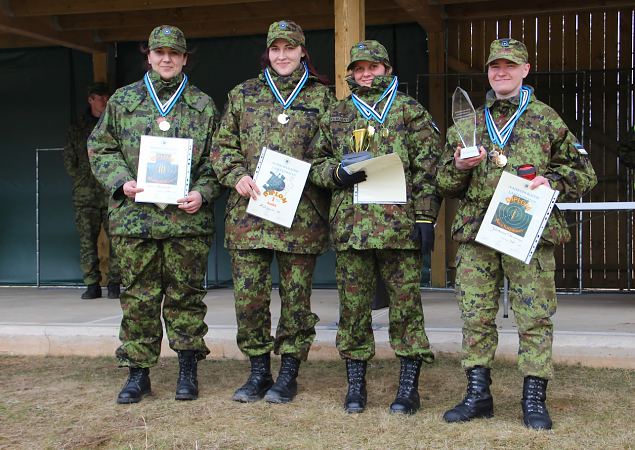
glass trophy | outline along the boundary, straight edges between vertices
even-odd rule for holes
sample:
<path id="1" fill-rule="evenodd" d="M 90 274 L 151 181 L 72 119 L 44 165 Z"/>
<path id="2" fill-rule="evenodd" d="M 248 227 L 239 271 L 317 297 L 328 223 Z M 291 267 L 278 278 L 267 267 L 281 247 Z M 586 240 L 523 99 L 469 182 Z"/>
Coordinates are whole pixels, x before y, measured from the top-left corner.
<path id="1" fill-rule="evenodd" d="M 476 144 L 476 113 L 469 96 L 466 91 L 458 86 L 452 96 L 452 117 L 455 125 L 455 129 L 459 135 L 463 144 L 460 153 L 460 158 L 465 159 L 475 157 L 479 155 L 479 150 Z"/>

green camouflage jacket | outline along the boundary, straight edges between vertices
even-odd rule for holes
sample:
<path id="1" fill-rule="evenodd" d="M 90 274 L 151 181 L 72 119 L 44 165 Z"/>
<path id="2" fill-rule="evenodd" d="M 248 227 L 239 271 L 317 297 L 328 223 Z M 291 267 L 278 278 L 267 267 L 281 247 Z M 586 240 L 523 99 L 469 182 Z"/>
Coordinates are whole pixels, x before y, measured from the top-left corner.
<path id="1" fill-rule="evenodd" d="M 331 240 L 335 250 L 356 249 L 416 249 L 421 244 L 410 239 L 416 217 L 424 217 L 435 221 L 441 201 L 434 184 L 436 163 L 442 149 L 439 133 L 430 115 L 416 100 L 405 94 L 398 92 L 384 125 L 372 122 L 376 130 L 369 150 L 374 157 L 396 152 L 401 158 L 406 176 L 407 204 L 353 204 L 353 187 L 342 189 L 335 184 L 332 174 L 344 155 L 351 151 L 352 130 L 367 127 L 367 122 L 358 111 L 349 97 L 332 105 L 321 120 L 319 133 L 311 146 L 310 155 L 314 159 L 310 177 L 314 183 L 332 190 L 330 213 Z M 352 92 L 356 94 L 371 106 L 390 84 L 391 76 L 375 77 L 371 88 L 364 88 L 349 80 Z M 384 105 L 383 101 L 375 108 L 380 111 Z"/>
<path id="2" fill-rule="evenodd" d="M 489 156 L 471 171 L 459 171 L 455 166 L 453 156 L 455 150 L 461 141 L 454 127 L 449 128 L 445 153 L 439 164 L 437 180 L 440 191 L 444 196 L 461 198 L 452 229 L 452 235 L 456 241 L 465 242 L 474 240 L 502 172 L 507 171 L 515 174 L 518 167 L 525 164 L 534 165 L 537 173 L 549 179 L 552 188 L 560 191 L 558 202 L 570 202 L 576 200 L 591 190 L 598 181 L 587 153 L 559 116 L 552 108 L 536 99 L 532 92 L 528 107 L 514 127 L 512 134 L 503 151 L 508 158 L 508 164 L 503 168 L 498 168 Z M 570 233 L 562 213 L 555 207 L 541 238 L 554 244 L 564 243 L 570 239 Z M 501 127 L 517 109 L 519 97 L 507 100 L 497 100 L 493 91 L 488 91 L 486 102 L 497 125 Z M 489 152 L 494 148 L 486 128 L 484 106 L 477 109 L 477 145 L 481 145 Z"/>
<path id="3" fill-rule="evenodd" d="M 103 208 L 107 207 L 107 193 L 99 184 L 93 175 L 88 158 L 87 147 L 87 140 L 91 132 L 97 123 L 98 119 L 93 116 L 89 108 L 82 117 L 74 124 L 69 129 L 67 143 L 63 151 L 63 161 L 66 171 L 73 180 L 73 202 L 75 206 L 87 206 L 99 208 Z"/>
<path id="4" fill-rule="evenodd" d="M 320 118 L 334 98 L 329 89 L 310 75 L 306 84 L 287 111 L 290 121 L 285 125 L 278 123 L 277 117 L 284 110 L 272 93 L 262 73 L 258 78 L 248 80 L 235 87 L 228 95 L 228 102 L 213 142 L 212 163 L 221 183 L 231 189 L 228 198 L 225 221 L 225 244 L 228 249 L 251 249 L 264 248 L 293 253 L 316 254 L 323 252 L 328 246 L 328 224 L 327 220 L 329 196 L 327 192 L 311 184 L 307 181 L 294 219 L 290 229 L 246 213 L 249 200 L 239 195 L 235 188 L 236 183 L 245 175 L 253 176 L 263 146 L 302 160 L 309 160 L 304 154 L 316 132 Z M 271 70 L 272 77 L 285 100 L 299 80 L 304 69 L 300 68 L 288 77 L 279 77 Z"/>
<path id="5" fill-rule="evenodd" d="M 88 140 L 89 158 L 96 177 L 110 192 L 109 218 L 111 235 L 160 239 L 170 237 L 208 235 L 214 232 L 213 208 L 212 202 L 220 193 L 221 188 L 214 173 L 208 156 L 212 137 L 218 118 L 218 112 L 211 98 L 188 82 L 178 102 L 167 116 L 172 126 L 167 132 L 161 131 L 156 120 L 160 116 L 142 80 L 117 90 L 108 103 L 105 111 Z M 125 182 L 136 179 L 137 173 L 140 139 L 142 135 L 189 138 L 194 140 L 192 155 L 190 179 L 190 191 L 199 191 L 203 198 L 203 205 L 197 213 L 189 214 L 170 204 L 163 211 L 154 204 L 136 202 L 124 196 L 121 188 Z M 151 78 L 160 99 L 164 102 L 171 96 L 182 79 L 182 74 L 167 82 L 162 82 L 157 73 L 151 72 Z"/>

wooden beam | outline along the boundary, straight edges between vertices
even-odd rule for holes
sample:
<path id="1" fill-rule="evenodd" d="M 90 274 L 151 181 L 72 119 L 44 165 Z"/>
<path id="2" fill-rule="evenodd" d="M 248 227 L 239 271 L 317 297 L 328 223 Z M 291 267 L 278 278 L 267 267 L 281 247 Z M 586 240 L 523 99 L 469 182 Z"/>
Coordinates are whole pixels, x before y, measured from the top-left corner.
<path id="1" fill-rule="evenodd" d="M 0 33 L 0 48 L 6 49 L 13 48 L 40 47 L 47 46 L 46 44 L 42 43 L 42 41 L 24 37 L 13 34 Z"/>
<path id="2" fill-rule="evenodd" d="M 443 30 L 444 13 L 442 7 L 436 6 L 432 6 L 421 0 L 394 0 L 397 5 L 401 7 L 413 17 L 413 20 L 417 22 L 428 33 L 444 31 Z"/>
<path id="3" fill-rule="evenodd" d="M 245 3 L 253 3 L 267 0 L 232 0 L 93 0 L 89 1 L 75 0 L 4 0 L 3 7 L 5 13 L 13 17 L 52 16 L 56 15 L 137 11 L 144 11 L 179 7 L 210 6 Z"/>
<path id="4" fill-rule="evenodd" d="M 108 82 L 107 75 L 107 52 L 95 52 L 92 54 L 93 72 L 93 80 L 96 82 Z"/>
<path id="5" fill-rule="evenodd" d="M 478 4 L 445 6 L 445 10 L 448 18 L 453 20 L 470 19 L 504 18 L 504 17 L 528 15 L 532 16 L 556 14 L 563 14 L 571 12 L 585 12 L 599 10 L 617 9 L 623 7 L 633 7 L 633 0 L 611 0 L 587 2 L 578 0 L 564 0 L 557 2 L 546 0 L 536 0 L 531 2 L 496 2 L 494 5 L 489 3 L 484 5 Z"/>
<path id="6" fill-rule="evenodd" d="M 445 135 L 446 121 L 445 77 L 441 74 L 446 73 L 446 45 L 444 32 L 427 32 L 428 46 L 428 71 L 430 75 L 429 80 L 428 101 L 430 113 L 441 129 L 443 137 Z M 451 220 L 446 220 L 446 203 L 444 200 L 438 215 L 435 230 L 435 246 L 431 256 L 431 287 L 446 287 L 447 249 L 447 241 L 450 235 L 449 226 Z M 439 152 L 443 151 L 443 141 Z"/>
<path id="7" fill-rule="evenodd" d="M 69 32 L 61 32 L 52 29 L 50 21 L 44 18 L 18 19 L 13 19 L 0 14 L 0 32 L 3 32 L 17 35 L 42 42 L 42 45 L 57 45 L 71 48 L 90 53 L 94 51 L 104 51 L 105 47 L 99 44 L 96 44 L 92 33 L 87 31 Z"/>
<path id="8" fill-rule="evenodd" d="M 347 66 L 349 62 L 350 48 L 356 43 L 365 39 L 365 0 L 335 0 L 334 6 L 335 32 L 335 77 L 336 95 L 338 99 L 343 99 L 350 93 L 345 79 Z"/>
<path id="9" fill-rule="evenodd" d="M 275 20 L 279 20 L 280 16 L 275 17 L 255 18 L 247 20 L 234 20 L 230 21 L 219 19 L 202 22 L 188 23 L 174 23 L 182 29 L 187 38 L 198 38 L 265 34 L 270 24 Z M 100 42 L 146 41 L 151 27 L 133 27 L 131 28 L 115 28 L 96 31 L 96 38 Z M 404 23 L 409 23 L 413 20 L 399 8 L 390 10 L 373 12 L 367 19 L 368 25 L 374 25 Z M 321 15 L 299 16 L 293 18 L 301 25 L 304 30 L 321 30 L 334 28 L 334 16 L 330 15 Z"/>

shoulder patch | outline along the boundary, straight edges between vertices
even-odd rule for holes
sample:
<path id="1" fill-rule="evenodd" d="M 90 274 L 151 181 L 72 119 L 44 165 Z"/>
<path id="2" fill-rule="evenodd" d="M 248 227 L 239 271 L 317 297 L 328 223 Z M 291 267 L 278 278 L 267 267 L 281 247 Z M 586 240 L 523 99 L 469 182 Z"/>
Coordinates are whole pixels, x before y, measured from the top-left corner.
<path id="1" fill-rule="evenodd" d="M 583 155 L 588 156 L 588 152 L 586 150 L 580 143 L 575 143 L 574 146 L 578 152 L 579 154 Z"/>
<path id="2" fill-rule="evenodd" d="M 434 121 L 435 120 L 430 120 L 430 122 L 434 130 L 439 134 L 441 134 L 440 130 Z"/>

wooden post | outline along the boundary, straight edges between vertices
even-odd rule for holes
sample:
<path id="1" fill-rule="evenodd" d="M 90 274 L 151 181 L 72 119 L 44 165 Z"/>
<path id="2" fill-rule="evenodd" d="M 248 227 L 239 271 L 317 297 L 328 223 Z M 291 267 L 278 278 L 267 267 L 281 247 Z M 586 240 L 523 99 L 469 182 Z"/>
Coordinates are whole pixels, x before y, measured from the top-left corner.
<path id="1" fill-rule="evenodd" d="M 446 125 L 446 115 L 445 98 L 446 94 L 445 81 L 443 75 L 446 71 L 445 33 L 441 31 L 431 31 L 427 33 L 428 43 L 430 81 L 429 86 L 429 111 L 441 130 L 441 135 L 445 137 Z M 447 249 L 447 239 L 450 235 L 447 231 L 446 223 L 451 224 L 451 220 L 446 221 L 447 201 L 444 200 L 438 215 L 435 230 L 435 245 L 431 260 L 431 287 L 446 287 Z"/>
<path id="2" fill-rule="evenodd" d="M 349 89 L 345 80 L 346 68 L 348 64 L 350 47 L 365 38 L 365 0 L 335 0 L 334 4 L 335 24 L 335 77 L 336 95 L 338 99 L 344 99 L 349 93 Z"/>

